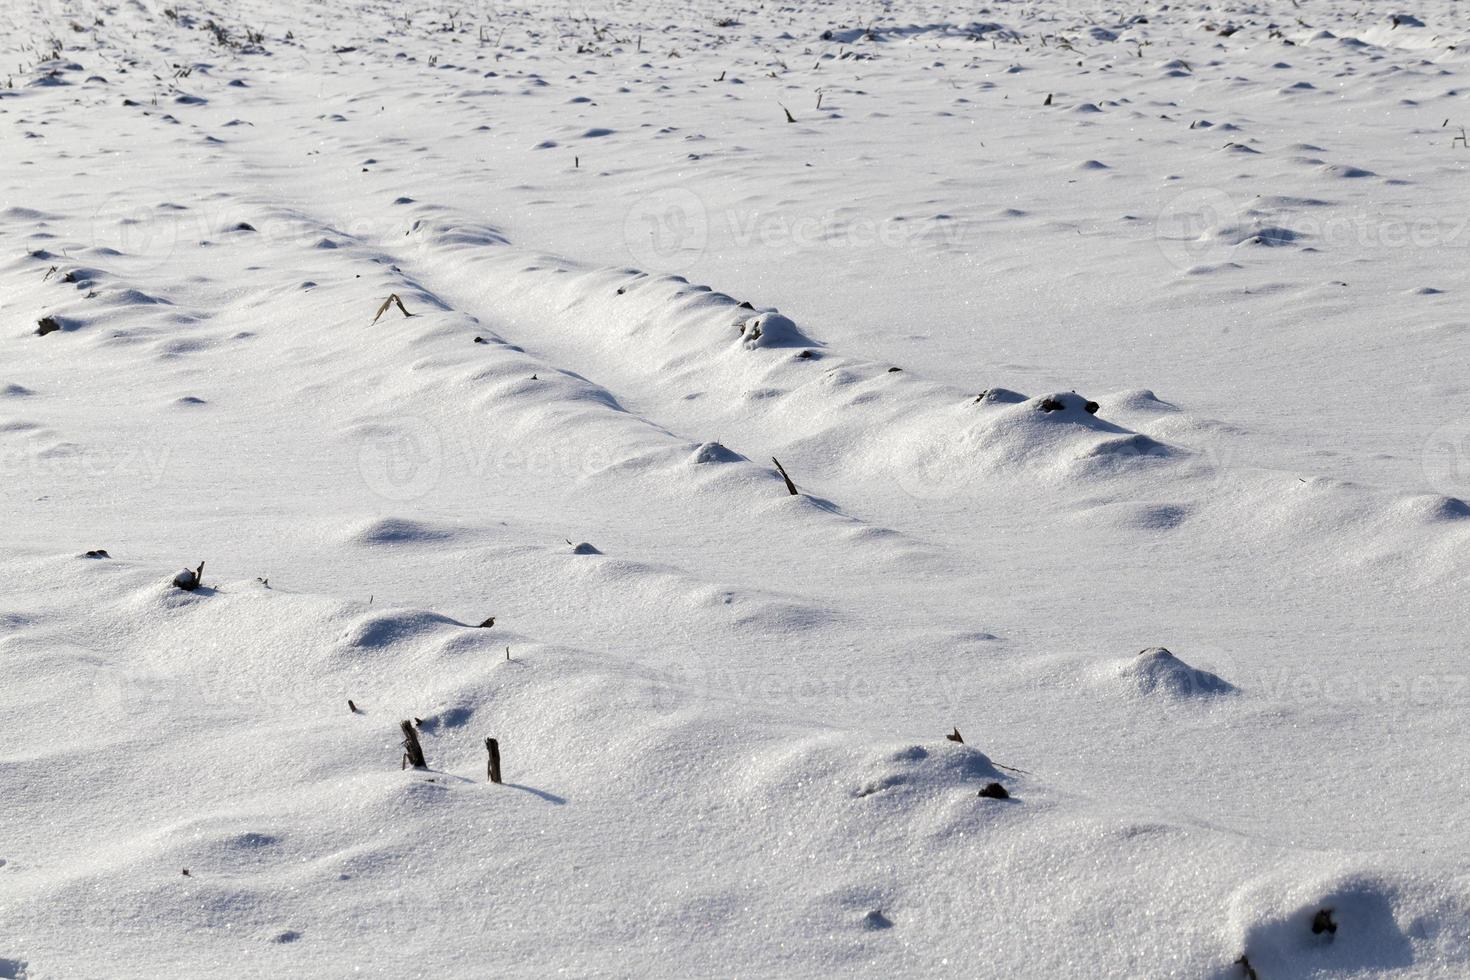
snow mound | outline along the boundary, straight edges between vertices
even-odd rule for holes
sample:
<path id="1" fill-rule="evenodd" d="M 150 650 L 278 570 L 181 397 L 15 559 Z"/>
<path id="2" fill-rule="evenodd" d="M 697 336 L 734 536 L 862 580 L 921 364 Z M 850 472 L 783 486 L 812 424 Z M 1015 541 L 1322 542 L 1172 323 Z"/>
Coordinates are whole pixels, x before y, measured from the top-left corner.
<path id="1" fill-rule="evenodd" d="M 468 628 L 463 624 L 443 615 L 422 610 L 386 610 L 364 616 L 350 626 L 341 637 L 342 647 L 363 649 L 381 649 L 431 636 L 443 637 L 450 630 Z"/>
<path id="2" fill-rule="evenodd" d="M 975 481 L 990 476 L 1027 474 L 1032 477 L 1101 478 L 1170 461 L 1184 454 L 1181 450 L 1099 416 L 1100 404 L 1072 391 L 1028 398 L 1006 389 L 990 389 L 959 407 L 912 417 L 874 450 L 875 464 L 880 461 L 910 494 L 921 497 L 941 497 L 966 492 Z"/>
<path id="3" fill-rule="evenodd" d="M 729 449 L 717 442 L 711 442 L 701 443 L 690 456 L 690 461 L 695 464 L 726 463 L 733 463 L 747 461 L 745 457 Z"/>
<path id="4" fill-rule="evenodd" d="M 1006 394 L 997 398 L 1005 408 L 978 416 L 966 432 L 974 457 L 1002 466 L 1076 464 L 1136 458 L 1166 458 L 1174 451 L 1143 434 L 1134 432 L 1099 417 L 1097 403 L 1073 392 L 1062 392 L 1018 402 L 1005 402 Z"/>
<path id="5" fill-rule="evenodd" d="M 1214 696 L 1234 693 L 1238 690 L 1230 683 L 1214 674 L 1190 666 L 1164 647 L 1146 648 L 1119 668 L 1118 675 L 1139 695 L 1161 695 L 1174 697 Z"/>
<path id="6" fill-rule="evenodd" d="M 810 346 L 811 340 L 804 336 L 791 319 L 779 313 L 772 312 L 757 315 L 744 320 L 738 325 L 742 346 L 746 349 Z"/>
<path id="7" fill-rule="evenodd" d="M 1422 494 L 1400 498 L 1391 505 L 1394 511 L 1416 523 L 1435 524 L 1460 521 L 1470 517 L 1470 504 L 1459 498 L 1436 494 Z"/>
<path id="8" fill-rule="evenodd" d="M 963 744 L 945 743 L 944 747 L 913 745 L 869 755 L 858 767 L 866 773 L 858 778 L 851 793 L 856 799 L 882 795 L 929 794 L 955 787 L 980 789 L 984 782 L 1001 780 L 1001 774 L 984 753 Z"/>
<path id="9" fill-rule="evenodd" d="M 1114 394 L 1100 400 L 1104 410 L 1112 412 L 1146 412 L 1151 413 L 1180 411 L 1177 406 L 1161 399 L 1150 389 L 1134 389 Z"/>
<path id="10" fill-rule="evenodd" d="M 996 405 L 1018 404 L 1027 401 L 1027 396 L 1009 389 L 997 387 L 989 389 L 980 393 L 975 400 L 977 404 Z"/>
<path id="11" fill-rule="evenodd" d="M 1322 164 L 1316 170 L 1325 176 L 1343 179 L 1356 179 L 1377 176 L 1373 171 L 1347 164 Z"/>
<path id="12" fill-rule="evenodd" d="M 1280 226 L 1236 225 L 1219 226 L 1209 233 L 1207 239 L 1229 245 L 1254 244 L 1274 247 L 1292 244 L 1303 237 L 1299 232 Z"/>
<path id="13" fill-rule="evenodd" d="M 423 521 L 405 518 L 387 517 L 371 521 L 352 530 L 345 537 L 349 543 L 364 546 L 387 545 L 406 545 L 439 542 L 453 539 L 458 533 L 452 528 Z"/>
<path id="14" fill-rule="evenodd" d="M 1132 502 L 1121 502 L 1085 509 L 1080 516 L 1088 523 L 1101 520 L 1109 526 L 1122 529 L 1159 532 L 1172 531 L 1184 524 L 1194 512 L 1194 508 L 1187 504 Z"/>
<path id="15" fill-rule="evenodd" d="M 1465 910 L 1443 897 L 1437 886 L 1402 873 L 1393 874 L 1350 868 L 1327 875 L 1301 867 L 1292 878 L 1284 871 L 1247 885 L 1231 898 L 1230 915 L 1243 956 L 1260 977 L 1382 976 L 1408 967 L 1416 961 L 1410 935 L 1439 934 L 1443 941 L 1463 941 Z"/>

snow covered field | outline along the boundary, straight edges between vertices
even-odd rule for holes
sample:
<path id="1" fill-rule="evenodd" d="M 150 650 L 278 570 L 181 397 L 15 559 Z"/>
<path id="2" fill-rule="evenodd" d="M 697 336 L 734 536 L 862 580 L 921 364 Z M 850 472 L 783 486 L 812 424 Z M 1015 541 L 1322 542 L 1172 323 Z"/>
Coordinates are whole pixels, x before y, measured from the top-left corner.
<path id="1" fill-rule="evenodd" d="M 0 978 L 207 976 L 828 976 L 1249 978 L 1470 976 L 1470 667 L 1465 656 L 1470 555 L 1470 283 L 1470 22 L 1454 0 L 1393 9 L 1339 0 L 1215 4 L 991 3 L 404 3 L 381 0 L 8 0 L 0 20 L 0 681 Z M 415 719 L 429 768 L 400 769 L 403 719 Z M 499 739 L 505 783 L 486 781 L 486 737 Z M 170 584 L 204 560 L 201 589 Z"/>

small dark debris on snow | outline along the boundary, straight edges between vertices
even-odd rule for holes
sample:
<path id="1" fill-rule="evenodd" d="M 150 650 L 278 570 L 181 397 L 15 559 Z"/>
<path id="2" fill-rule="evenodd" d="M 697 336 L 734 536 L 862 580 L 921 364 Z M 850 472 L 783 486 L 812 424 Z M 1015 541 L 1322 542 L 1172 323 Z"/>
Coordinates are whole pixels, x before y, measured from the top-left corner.
<path id="1" fill-rule="evenodd" d="M 1096 415 L 1100 407 L 1098 403 L 1094 401 L 1087 401 L 1084 406 L 1085 412 Z"/>
<path id="2" fill-rule="evenodd" d="M 571 546 L 573 555 L 602 555 L 601 551 L 591 544 L 587 542 L 583 542 Z M 573 544 L 568 540 L 568 545 Z"/>
<path id="3" fill-rule="evenodd" d="M 863 918 L 863 928 L 871 930 L 878 930 L 891 928 L 894 924 L 891 919 L 886 916 L 881 909 L 872 909 Z"/>
<path id="4" fill-rule="evenodd" d="M 256 228 L 247 222 L 239 222 L 230 230 L 238 232 L 255 232 Z"/>
<path id="5" fill-rule="evenodd" d="M 350 712 L 354 714 L 360 713 L 360 708 L 359 710 L 352 699 L 348 699 L 347 703 L 349 707 Z"/>
<path id="6" fill-rule="evenodd" d="M 1040 407 L 1041 411 L 1048 413 L 1055 411 L 1060 411 L 1064 409 L 1065 405 L 1057 399 L 1048 397 L 1041 402 Z"/>
<path id="7" fill-rule="evenodd" d="M 37 329 L 35 332 L 37 336 L 44 336 L 62 329 L 60 323 L 53 317 L 48 316 L 39 319 Z"/>
<path id="8" fill-rule="evenodd" d="M 963 744 L 964 740 L 961 735 L 957 727 L 955 727 L 951 733 L 945 736 L 947 740 Z"/>
<path id="9" fill-rule="evenodd" d="M 738 306 L 738 308 L 752 310 L 754 310 L 753 304 L 748 301 L 742 301 Z"/>
<path id="10" fill-rule="evenodd" d="M 900 372 L 904 369 L 895 366 L 888 369 L 888 373 L 895 373 Z"/>
<path id="11" fill-rule="evenodd" d="M 810 350 L 802 350 L 797 356 L 798 359 L 811 359 L 813 356 L 813 352 Z"/>
<path id="12" fill-rule="evenodd" d="M 486 344 L 489 342 L 482 337 L 476 336 L 473 340 L 474 343 L 479 344 Z"/>
<path id="13" fill-rule="evenodd" d="M 495 622 L 495 617 L 491 616 L 479 624 L 479 628 L 490 628 L 494 626 Z"/>
<path id="14" fill-rule="evenodd" d="M 1330 935 L 1336 933 L 1338 926 L 1333 917 L 1333 908 L 1324 908 L 1316 912 L 1311 923 L 1311 930 L 1314 935 L 1319 935 L 1326 933 Z"/>
<path id="15" fill-rule="evenodd" d="M 101 559 L 110 558 L 110 554 L 104 549 L 95 549 L 85 552 L 84 557 L 95 559 Z"/>
<path id="16" fill-rule="evenodd" d="M 1242 954 L 1234 963 L 1242 968 L 1242 972 L 1246 980 L 1259 980 L 1259 976 L 1250 962 L 1246 954 Z"/>
<path id="17" fill-rule="evenodd" d="M 1009 799 L 1010 795 L 1003 785 L 998 782 L 990 782 L 978 792 L 979 798 L 996 799 Z"/>

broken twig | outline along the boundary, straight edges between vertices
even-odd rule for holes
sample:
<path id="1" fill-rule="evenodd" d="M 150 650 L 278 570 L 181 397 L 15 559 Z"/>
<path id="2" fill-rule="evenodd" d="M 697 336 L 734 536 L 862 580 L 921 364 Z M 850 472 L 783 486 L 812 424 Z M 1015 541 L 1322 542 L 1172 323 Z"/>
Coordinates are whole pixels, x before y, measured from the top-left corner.
<path id="1" fill-rule="evenodd" d="M 383 314 L 388 310 L 390 306 L 396 304 L 398 308 L 402 313 L 404 317 L 409 317 L 413 314 L 409 313 L 398 295 L 394 292 L 380 305 L 371 323 L 376 324 Z"/>
<path id="2" fill-rule="evenodd" d="M 784 468 L 776 458 L 772 457 L 773 462 L 785 482 L 786 487 L 790 495 L 794 496 L 799 495 L 799 492 Z"/>

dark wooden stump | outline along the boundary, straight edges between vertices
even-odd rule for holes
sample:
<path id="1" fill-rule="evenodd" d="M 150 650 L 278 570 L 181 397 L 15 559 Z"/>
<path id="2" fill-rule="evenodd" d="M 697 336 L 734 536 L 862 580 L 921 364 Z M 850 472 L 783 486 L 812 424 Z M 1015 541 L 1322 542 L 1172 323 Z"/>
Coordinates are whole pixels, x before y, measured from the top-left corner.
<path id="1" fill-rule="evenodd" d="M 487 737 L 485 743 L 488 755 L 487 772 L 490 781 L 498 784 L 502 782 L 498 739 Z"/>
<path id="2" fill-rule="evenodd" d="M 419 769 L 427 768 L 427 763 L 417 734 L 411 721 L 405 719 L 399 724 L 403 735 L 402 745 L 404 750 L 403 761 L 405 765 L 410 764 Z"/>

